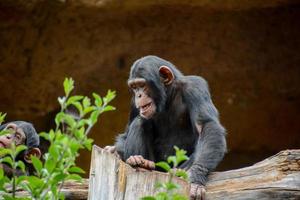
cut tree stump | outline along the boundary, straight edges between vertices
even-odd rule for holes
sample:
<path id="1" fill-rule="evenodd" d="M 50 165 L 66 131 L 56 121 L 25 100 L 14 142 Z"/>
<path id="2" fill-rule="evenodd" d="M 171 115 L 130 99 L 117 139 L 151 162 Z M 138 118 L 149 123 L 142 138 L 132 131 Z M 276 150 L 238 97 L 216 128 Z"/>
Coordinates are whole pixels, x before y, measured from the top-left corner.
<path id="1" fill-rule="evenodd" d="M 251 166 L 239 169 L 222 172 L 215 172 L 210 175 L 206 188 L 206 200 L 226 199 L 230 200 L 239 199 L 279 199 L 287 199 L 300 200 L 300 149 L 297 150 L 288 150 L 282 151 L 275 155 Z M 155 190 L 154 186 L 157 181 L 167 180 L 168 174 L 154 171 L 150 172 L 138 171 L 132 168 L 111 154 L 105 152 L 100 147 L 93 146 L 90 175 L 90 179 L 85 179 L 82 183 L 66 182 L 62 191 L 66 194 L 66 199 L 73 200 L 113 200 L 117 199 L 128 200 L 136 200 L 143 196 L 154 194 Z M 189 184 L 179 178 L 173 179 L 182 186 L 181 192 L 185 194 L 189 193 Z"/>

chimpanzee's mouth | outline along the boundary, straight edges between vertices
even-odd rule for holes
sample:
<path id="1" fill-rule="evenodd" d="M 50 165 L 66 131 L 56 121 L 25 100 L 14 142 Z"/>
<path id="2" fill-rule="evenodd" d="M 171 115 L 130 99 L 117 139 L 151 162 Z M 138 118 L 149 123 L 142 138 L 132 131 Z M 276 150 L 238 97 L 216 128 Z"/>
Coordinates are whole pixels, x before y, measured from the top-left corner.
<path id="1" fill-rule="evenodd" d="M 152 102 L 150 102 L 140 107 L 140 110 L 142 114 L 143 114 L 148 111 L 151 107 L 152 106 Z"/>
<path id="2" fill-rule="evenodd" d="M 0 140 L 0 148 L 5 148 L 7 146 L 2 142 Z"/>

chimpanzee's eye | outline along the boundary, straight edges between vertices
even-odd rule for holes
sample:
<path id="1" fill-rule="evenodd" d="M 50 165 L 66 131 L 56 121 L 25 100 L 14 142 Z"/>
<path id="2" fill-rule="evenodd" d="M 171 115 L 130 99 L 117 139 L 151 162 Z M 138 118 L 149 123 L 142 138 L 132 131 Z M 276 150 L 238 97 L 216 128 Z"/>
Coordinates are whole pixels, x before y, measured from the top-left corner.
<path id="1" fill-rule="evenodd" d="M 132 84 L 131 87 L 132 90 L 136 90 L 137 88 L 138 87 L 134 84 Z"/>
<path id="2" fill-rule="evenodd" d="M 138 87 L 143 88 L 145 87 L 145 83 L 143 82 L 139 82 L 138 85 Z"/>

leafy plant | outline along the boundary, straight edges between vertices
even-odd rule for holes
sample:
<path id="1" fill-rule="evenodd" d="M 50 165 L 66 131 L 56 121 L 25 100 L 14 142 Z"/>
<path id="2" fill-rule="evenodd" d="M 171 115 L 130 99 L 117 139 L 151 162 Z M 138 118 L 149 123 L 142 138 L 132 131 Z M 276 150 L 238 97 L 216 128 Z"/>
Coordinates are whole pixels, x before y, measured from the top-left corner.
<path id="1" fill-rule="evenodd" d="M 93 93 L 94 100 L 92 104 L 90 97 L 76 95 L 69 96 L 74 88 L 74 81 L 70 78 L 66 78 L 63 84 L 65 95 L 58 98 L 61 109 L 55 118 L 56 128 L 48 133 L 44 132 L 40 133 L 40 136 L 49 141 L 50 145 L 47 153 L 43 154 L 44 162 L 34 156 L 31 157 L 33 166 L 36 172 L 35 176 L 19 176 L 13 175 L 12 179 L 7 178 L 3 172 L 3 169 L 0 168 L 0 186 L 4 199 L 8 200 L 13 199 L 34 199 L 38 200 L 51 199 L 64 199 L 64 195 L 61 190 L 65 182 L 69 180 L 82 181 L 81 174 L 85 173 L 80 167 L 76 166 L 75 161 L 79 154 L 79 149 L 86 149 L 91 150 L 93 140 L 87 136 L 91 129 L 97 121 L 100 114 L 116 109 L 109 104 L 115 96 L 115 92 L 109 90 L 106 96 L 102 98 L 97 94 Z M 10 149 L 1 149 L 0 153 L 1 163 L 6 163 L 14 169 L 20 169 L 25 173 L 25 167 L 24 163 L 20 161 L 16 161 L 16 156 L 27 147 L 23 145 L 19 146 L 14 146 Z M 21 188 L 29 193 L 29 197 L 16 197 L 17 188 Z M 79 118 L 65 111 L 71 106 L 75 107 L 78 110 Z M 5 115 L 0 114 L 0 121 L 3 121 Z"/>
<path id="2" fill-rule="evenodd" d="M 175 156 L 169 156 L 167 160 L 167 162 L 163 161 L 156 163 L 156 167 L 157 166 L 163 169 L 170 174 L 167 182 L 163 183 L 158 183 L 157 182 L 156 187 L 159 191 L 155 196 L 147 196 L 142 198 L 142 200 L 188 200 L 188 197 L 182 195 L 178 193 L 178 189 L 180 189 L 179 185 L 173 182 L 173 179 L 175 176 L 180 177 L 186 180 L 188 180 L 188 176 L 185 170 L 177 169 L 177 168 L 180 163 L 189 159 L 186 155 L 186 151 L 179 148 L 175 146 L 175 152 L 176 150 Z"/>

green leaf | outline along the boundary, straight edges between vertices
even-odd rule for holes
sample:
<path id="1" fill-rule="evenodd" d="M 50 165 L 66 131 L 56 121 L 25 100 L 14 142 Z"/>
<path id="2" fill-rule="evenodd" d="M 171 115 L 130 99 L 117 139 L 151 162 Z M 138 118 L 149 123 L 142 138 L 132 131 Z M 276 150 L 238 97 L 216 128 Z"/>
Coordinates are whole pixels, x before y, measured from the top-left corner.
<path id="1" fill-rule="evenodd" d="M 23 173 L 27 172 L 26 171 L 24 161 L 23 163 L 20 159 L 16 164 L 17 167 L 20 168 Z"/>
<path id="2" fill-rule="evenodd" d="M 90 151 L 92 147 L 92 145 L 94 140 L 90 138 L 88 139 L 84 142 L 84 146 Z"/>
<path id="3" fill-rule="evenodd" d="M 187 151 L 186 151 L 182 149 L 180 149 L 176 146 L 174 146 L 174 148 L 176 152 L 176 158 L 177 164 L 179 164 L 184 161 L 189 159 L 188 156 L 186 156 Z"/>
<path id="4" fill-rule="evenodd" d="M 0 125 L 3 123 L 6 116 L 6 113 L 2 114 L 2 112 L 0 112 Z"/>
<path id="5" fill-rule="evenodd" d="M 68 114 L 65 114 L 63 120 L 64 118 L 64 121 L 71 129 L 75 127 L 76 126 L 76 122 L 73 116 Z"/>
<path id="6" fill-rule="evenodd" d="M 97 109 L 97 111 L 92 112 L 90 118 L 91 122 L 92 123 L 88 125 L 94 125 L 97 121 L 98 118 L 100 114 L 100 113 Z"/>
<path id="7" fill-rule="evenodd" d="M 186 155 L 179 155 L 181 156 L 177 156 L 177 163 L 180 164 L 180 163 L 189 159 Z"/>
<path id="8" fill-rule="evenodd" d="M 115 107 L 108 105 L 107 107 L 106 105 L 102 112 L 112 111 L 116 109 Z"/>
<path id="9" fill-rule="evenodd" d="M 75 106 L 78 111 L 81 117 L 83 114 L 83 108 L 80 102 L 72 102 L 74 103 L 70 103 L 74 106 Z"/>
<path id="10" fill-rule="evenodd" d="M 86 97 L 85 96 L 82 102 L 84 108 L 86 108 L 90 106 L 91 104 L 90 98 Z"/>
<path id="11" fill-rule="evenodd" d="M 76 95 L 74 96 L 69 97 L 66 103 L 67 106 L 79 101 L 85 97 L 80 95 Z"/>
<path id="12" fill-rule="evenodd" d="M 85 136 L 85 129 L 86 128 L 82 127 L 78 130 L 75 130 L 74 135 L 76 138 L 76 139 L 80 140 L 84 138 Z"/>
<path id="13" fill-rule="evenodd" d="M 96 110 L 96 107 L 94 106 L 91 106 L 84 108 L 84 112 L 83 110 L 84 114 L 86 114 Z"/>
<path id="14" fill-rule="evenodd" d="M 40 136 L 41 137 L 48 141 L 50 140 L 49 134 L 45 133 L 47 132 L 43 132 L 39 134 Z"/>
<path id="15" fill-rule="evenodd" d="M 65 179 L 68 175 L 66 174 L 59 174 L 55 175 L 53 179 L 54 183 L 58 183 Z"/>
<path id="16" fill-rule="evenodd" d="M 3 194 L 4 200 L 15 200 L 15 198 L 13 198 L 13 197 L 6 194 L 4 196 Z"/>
<path id="17" fill-rule="evenodd" d="M 41 186 L 42 184 L 43 186 L 43 181 L 37 177 L 35 176 L 28 176 L 26 180 L 28 181 L 30 186 L 35 189 L 36 188 L 40 188 Z"/>
<path id="18" fill-rule="evenodd" d="M 70 174 L 67 178 L 67 180 L 73 180 L 78 181 L 82 181 L 82 177 L 80 175 L 76 174 Z"/>
<path id="19" fill-rule="evenodd" d="M 31 156 L 31 160 L 34 167 L 38 174 L 40 174 L 43 167 L 43 165 L 40 159 L 35 156 Z"/>
<path id="20" fill-rule="evenodd" d="M 167 160 L 167 161 L 169 164 L 173 163 L 173 166 L 176 167 L 177 167 L 177 161 L 175 156 L 169 156 Z"/>
<path id="21" fill-rule="evenodd" d="M 186 180 L 188 180 L 188 175 L 186 171 L 181 169 L 177 169 L 175 173 L 175 176 L 180 177 Z"/>
<path id="22" fill-rule="evenodd" d="M 100 96 L 98 94 L 94 93 L 92 94 L 95 100 L 95 102 L 94 102 L 97 107 L 101 107 L 102 105 L 102 100 Z"/>
<path id="23" fill-rule="evenodd" d="M 165 183 L 166 189 L 169 191 L 176 189 L 180 188 L 179 187 L 179 185 L 172 182 L 167 182 L 169 183 Z"/>
<path id="24" fill-rule="evenodd" d="M 59 154 L 59 150 L 56 145 L 52 144 L 49 148 L 48 150 L 51 156 L 56 160 L 58 159 Z"/>
<path id="25" fill-rule="evenodd" d="M 79 144 L 81 143 L 75 142 L 74 142 L 70 143 L 69 147 L 70 145 L 70 149 L 72 153 L 72 154 L 76 154 L 77 151 L 81 148 L 83 147 Z"/>
<path id="26" fill-rule="evenodd" d="M 163 188 L 164 187 L 162 183 L 161 182 L 157 182 L 156 184 L 155 182 L 155 187 L 156 189 Z"/>
<path id="27" fill-rule="evenodd" d="M 4 171 L 2 167 L 0 167 L 0 181 L 4 176 Z"/>
<path id="28" fill-rule="evenodd" d="M 163 169 L 167 172 L 169 172 L 171 168 L 168 163 L 167 163 L 163 161 L 156 163 L 155 165 Z"/>
<path id="29" fill-rule="evenodd" d="M 70 92 L 74 89 L 74 82 L 72 78 L 65 78 L 63 85 L 64 85 L 64 89 L 66 96 L 69 96 Z"/>
<path id="30" fill-rule="evenodd" d="M 172 200 L 188 200 L 189 198 L 180 194 L 174 194 Z"/>
<path id="31" fill-rule="evenodd" d="M 12 150 L 10 149 L 4 148 L 0 148 L 0 158 L 4 157 L 8 155 L 12 155 Z"/>
<path id="32" fill-rule="evenodd" d="M 7 156 L 8 157 L 1 158 L 0 162 L 3 163 L 5 163 L 12 167 L 13 166 L 13 162 L 12 158 Z"/>
<path id="33" fill-rule="evenodd" d="M 0 136 L 8 134 L 10 134 L 14 131 L 8 130 L 3 130 L 1 131 L 0 132 Z"/>
<path id="34" fill-rule="evenodd" d="M 168 194 L 165 192 L 160 192 L 156 195 L 156 199 L 159 200 L 168 200 L 171 198 L 168 198 Z"/>
<path id="35" fill-rule="evenodd" d="M 17 155 L 23 151 L 27 149 L 27 146 L 23 145 L 18 145 L 16 148 L 15 156 L 16 155 Z"/>
<path id="36" fill-rule="evenodd" d="M 151 196 L 145 196 L 147 197 L 142 197 L 141 200 L 156 200 L 156 198 Z"/>
<path id="37" fill-rule="evenodd" d="M 59 199 L 61 200 L 65 200 L 65 194 L 61 192 L 60 194 L 59 192 Z"/>
<path id="38" fill-rule="evenodd" d="M 56 114 L 55 121 L 57 127 L 59 127 L 59 124 L 62 123 L 63 123 L 63 121 L 65 113 L 64 112 L 60 112 Z"/>
<path id="39" fill-rule="evenodd" d="M 108 104 L 111 100 L 115 98 L 116 94 L 116 92 L 114 91 L 108 90 L 107 95 L 103 98 L 104 104 Z"/>
<path id="40" fill-rule="evenodd" d="M 23 176 L 15 177 L 16 179 L 16 184 L 19 185 L 20 185 L 20 183 L 28 179 L 26 178 L 29 176 L 25 175 L 21 175 Z"/>
<path id="41" fill-rule="evenodd" d="M 86 172 L 84 170 L 79 167 L 74 166 L 72 167 L 68 170 L 70 173 L 80 173 L 84 174 Z"/>
<path id="42" fill-rule="evenodd" d="M 47 159 L 45 163 L 45 167 L 50 174 L 54 169 L 56 165 L 56 163 L 53 159 L 49 158 L 50 159 Z"/>

